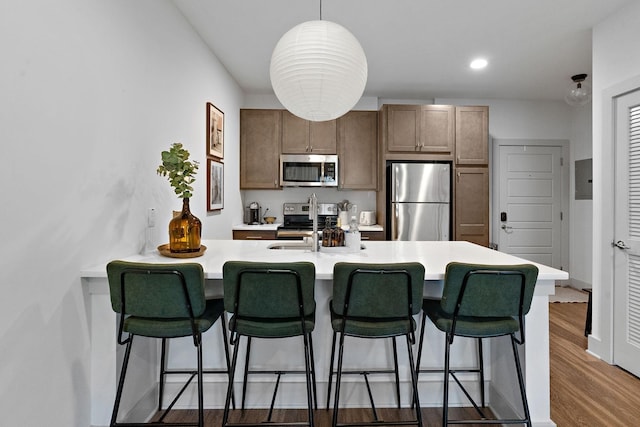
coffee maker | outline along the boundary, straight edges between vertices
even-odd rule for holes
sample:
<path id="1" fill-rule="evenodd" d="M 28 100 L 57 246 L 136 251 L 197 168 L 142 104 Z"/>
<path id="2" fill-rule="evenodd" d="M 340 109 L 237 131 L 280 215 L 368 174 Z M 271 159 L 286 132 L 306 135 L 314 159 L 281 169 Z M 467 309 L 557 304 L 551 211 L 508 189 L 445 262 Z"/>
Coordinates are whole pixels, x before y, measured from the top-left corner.
<path id="1" fill-rule="evenodd" d="M 256 202 L 252 202 L 245 208 L 244 217 L 244 223 L 251 225 L 257 225 L 261 224 L 261 209 L 260 205 Z"/>

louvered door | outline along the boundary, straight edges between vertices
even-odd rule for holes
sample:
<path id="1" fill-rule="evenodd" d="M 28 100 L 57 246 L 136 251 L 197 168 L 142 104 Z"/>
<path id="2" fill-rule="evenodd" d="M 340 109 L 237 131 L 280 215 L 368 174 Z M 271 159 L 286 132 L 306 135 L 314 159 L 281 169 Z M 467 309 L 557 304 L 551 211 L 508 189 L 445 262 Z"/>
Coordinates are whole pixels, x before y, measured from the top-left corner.
<path id="1" fill-rule="evenodd" d="M 614 283 L 614 328 L 613 332 L 614 352 L 614 363 L 640 377 L 640 91 L 636 91 L 616 99 L 616 157 L 615 222 L 614 253 L 615 272 Z"/>

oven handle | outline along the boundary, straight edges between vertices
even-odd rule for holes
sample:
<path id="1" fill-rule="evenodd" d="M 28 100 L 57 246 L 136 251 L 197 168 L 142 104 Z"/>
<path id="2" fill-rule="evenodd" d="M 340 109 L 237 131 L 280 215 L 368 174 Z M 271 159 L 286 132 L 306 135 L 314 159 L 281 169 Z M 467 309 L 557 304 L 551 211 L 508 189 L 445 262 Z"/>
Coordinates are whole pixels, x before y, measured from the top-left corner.
<path id="1" fill-rule="evenodd" d="M 276 239 L 280 240 L 291 239 L 298 239 L 302 240 L 306 237 L 311 237 L 313 232 L 310 230 L 288 230 L 276 230 Z"/>

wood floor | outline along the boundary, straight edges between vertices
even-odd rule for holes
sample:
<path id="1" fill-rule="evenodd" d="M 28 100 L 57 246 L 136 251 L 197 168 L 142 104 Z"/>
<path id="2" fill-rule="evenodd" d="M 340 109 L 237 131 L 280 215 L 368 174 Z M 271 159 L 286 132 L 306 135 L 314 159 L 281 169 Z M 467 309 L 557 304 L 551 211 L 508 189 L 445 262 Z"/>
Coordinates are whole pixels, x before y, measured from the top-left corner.
<path id="1" fill-rule="evenodd" d="M 558 427 L 623 427 L 640 426 L 640 380 L 623 370 L 599 360 L 586 352 L 587 340 L 583 334 L 587 303 L 551 303 L 550 308 L 550 363 L 551 385 L 551 417 Z M 233 422 L 259 422 L 264 419 L 267 411 L 257 410 L 243 412 L 235 411 Z M 287 410 L 274 412 L 274 419 L 281 422 L 305 420 L 306 410 Z M 340 410 L 340 421 L 347 422 L 354 420 L 370 419 L 371 411 L 367 409 Z M 441 410 L 437 408 L 423 408 L 422 413 L 424 426 L 441 426 Z M 315 426 L 320 427 L 330 427 L 332 411 L 318 410 L 315 414 Z M 214 427 L 221 424 L 222 410 L 206 410 L 205 415 L 205 425 Z M 173 411 L 171 418 L 167 417 L 166 421 L 185 421 L 194 419 L 196 411 Z M 379 417 L 386 419 L 402 416 L 412 417 L 409 410 L 389 410 L 379 409 Z M 451 416 L 458 418 L 471 417 L 475 415 L 471 407 L 451 410 Z"/>
<path id="2" fill-rule="evenodd" d="M 640 380 L 622 369 L 608 364 L 588 354 L 585 350 L 587 346 L 587 339 L 584 335 L 584 321 L 586 313 L 586 303 L 567 303 L 565 304 L 550 304 L 550 335 L 551 419 L 560 427 L 586 426 L 591 427 L 640 426 Z"/>

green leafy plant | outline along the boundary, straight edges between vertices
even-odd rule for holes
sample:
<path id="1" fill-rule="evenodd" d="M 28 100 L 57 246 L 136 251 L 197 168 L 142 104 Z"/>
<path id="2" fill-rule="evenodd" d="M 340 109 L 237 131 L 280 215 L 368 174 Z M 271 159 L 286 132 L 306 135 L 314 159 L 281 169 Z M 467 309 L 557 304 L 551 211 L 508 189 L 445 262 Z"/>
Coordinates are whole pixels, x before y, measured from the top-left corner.
<path id="1" fill-rule="evenodd" d="M 157 173 L 159 175 L 167 177 L 176 194 L 181 198 L 191 198 L 193 190 L 192 184 L 195 180 L 195 175 L 199 166 L 199 161 L 189 161 L 190 154 L 188 150 L 184 149 L 182 143 L 173 143 L 168 151 L 161 151 L 162 160 L 162 164 L 158 166 Z"/>

